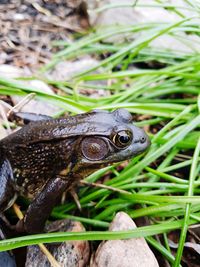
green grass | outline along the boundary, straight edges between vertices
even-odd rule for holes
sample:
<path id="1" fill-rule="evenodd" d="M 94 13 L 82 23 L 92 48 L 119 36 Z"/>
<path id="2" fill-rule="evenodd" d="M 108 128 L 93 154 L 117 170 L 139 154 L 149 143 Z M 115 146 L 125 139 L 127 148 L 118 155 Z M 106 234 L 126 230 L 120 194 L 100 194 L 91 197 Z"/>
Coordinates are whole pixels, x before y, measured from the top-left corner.
<path id="1" fill-rule="evenodd" d="M 21 82 L 28 78 L 23 77 L 17 80 L 11 80 L 0 78 L 0 93 L 4 95 L 19 95 L 24 96 L 32 92 L 36 93 L 36 98 L 53 103 L 58 106 L 63 108 L 63 112 L 74 114 L 97 108 L 111 110 L 122 107 L 127 109 L 138 117 L 145 114 L 145 119 L 137 121 L 136 125 L 159 129 L 154 133 L 148 130 L 153 144 L 147 154 L 133 158 L 123 170 L 118 171 L 117 164 L 98 171 L 85 179 L 89 182 L 96 182 L 104 174 L 109 172 L 111 177 L 104 185 L 127 191 L 127 193 L 121 193 L 108 189 L 90 188 L 86 186 L 80 187 L 79 194 L 81 206 L 88 216 L 80 215 L 74 202 L 68 202 L 55 208 L 52 214 L 52 219 L 69 218 L 83 222 L 86 227 L 94 230 L 81 233 L 54 233 L 21 237 L 0 241 L 0 251 L 6 250 L 27 245 L 67 240 L 104 240 L 122 238 L 129 238 L 142 236 L 170 262 L 171 266 L 180 266 L 183 249 L 188 227 L 200 221 L 200 111 L 200 75 L 200 54 L 192 49 L 192 41 L 185 42 L 192 51 L 187 53 L 166 49 L 156 49 L 150 47 L 151 42 L 160 36 L 168 34 L 177 40 L 182 32 L 199 36 L 199 24 L 192 18 L 186 18 L 180 13 L 180 20 L 176 23 L 162 23 L 138 24 L 129 27 L 111 28 L 89 33 L 70 44 L 62 41 L 58 41 L 51 45 L 65 47 L 54 55 L 51 62 L 35 75 L 50 85 L 62 91 L 62 96 L 44 93 L 37 89 L 31 88 Z M 52 68 L 63 59 L 74 60 L 80 56 L 90 54 L 98 58 L 102 53 L 110 55 L 106 59 L 100 60 L 98 65 L 81 74 L 77 75 L 68 81 L 58 81 L 50 80 L 45 77 L 44 71 Z M 149 219 L 151 225 L 124 232 L 106 232 L 109 223 L 117 212 L 122 210 L 128 213 L 133 219 L 145 216 Z M 125 32 L 129 37 L 134 33 L 142 33 L 136 40 L 112 45 L 102 42 L 104 38 Z M 177 253 L 175 257 L 171 253 L 167 238 L 167 233 L 178 228 L 181 232 Z M 154 61 L 164 64 L 162 69 L 150 68 L 142 69 L 132 68 L 134 63 L 146 63 Z M 110 93 L 98 99 L 86 96 L 80 91 L 85 88 L 90 91 L 102 89 Z M 161 8 L 165 7 L 179 13 L 176 6 L 158 4 Z M 154 235 L 159 234 L 164 238 L 165 242 L 161 244 Z M 195 10 L 198 16 L 199 9 L 190 3 L 189 9 Z M 120 70 L 115 68 L 120 65 Z"/>

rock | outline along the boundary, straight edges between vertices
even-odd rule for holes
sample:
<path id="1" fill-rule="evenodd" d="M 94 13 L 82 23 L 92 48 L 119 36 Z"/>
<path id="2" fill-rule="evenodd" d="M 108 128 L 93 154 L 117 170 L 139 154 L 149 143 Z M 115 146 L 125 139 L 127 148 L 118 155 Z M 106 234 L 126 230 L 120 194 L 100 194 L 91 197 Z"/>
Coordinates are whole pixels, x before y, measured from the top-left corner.
<path id="1" fill-rule="evenodd" d="M 10 131 L 9 127 L 5 128 L 4 127 L 3 125 L 5 125 L 9 122 L 6 120 L 7 114 L 8 110 L 9 112 L 10 105 L 9 105 L 5 102 L 2 100 L 0 102 L 0 140 L 7 136 L 7 135 L 11 133 L 11 129 Z"/>
<path id="2" fill-rule="evenodd" d="M 34 100 L 31 100 L 19 110 L 22 112 L 30 112 L 39 114 L 50 115 L 50 116 L 62 110 L 58 107 L 52 104 L 45 101 L 43 101 L 32 99 Z M 29 73 L 24 70 L 23 69 L 8 65 L 4 64 L 0 65 L 0 76 L 5 78 L 12 79 L 24 76 L 26 76 L 30 75 L 30 71 Z M 42 81 L 38 80 L 32 80 L 28 81 L 20 81 L 20 83 L 27 85 L 35 89 L 37 89 L 41 91 L 47 93 L 52 94 L 54 93 L 52 89 L 46 84 Z M 15 96 L 11 96 L 12 102 L 13 100 L 14 105 L 18 104 L 23 98 L 24 97 Z"/>
<path id="3" fill-rule="evenodd" d="M 46 74 L 49 79 L 57 81 L 64 81 L 72 79 L 72 77 L 81 73 L 88 70 L 89 69 L 94 67 L 99 64 L 99 61 L 89 56 L 85 56 L 80 58 L 75 61 L 62 61 L 57 64 L 54 68 L 53 70 Z M 93 98 L 105 97 L 111 94 L 109 90 L 97 89 L 97 90 L 90 88 L 88 89 L 84 87 L 82 89 L 81 84 L 81 82 L 78 89 L 81 94 L 87 95 Z M 99 80 L 95 81 L 91 81 L 93 82 L 88 81 L 87 84 L 92 84 L 101 87 L 107 86 L 107 82 L 103 80 Z M 96 73 L 103 72 L 103 68 L 100 68 L 100 70 L 95 70 L 94 73 Z"/>
<path id="4" fill-rule="evenodd" d="M 58 107 L 48 102 L 32 99 L 19 110 L 22 112 L 34 113 L 48 115 L 50 116 L 60 111 L 61 109 Z M 45 93 L 53 94 L 53 92 L 51 88 L 46 84 L 42 81 L 38 80 L 32 80 L 27 82 L 29 86 L 35 89 L 37 89 Z M 11 97 L 14 104 L 15 105 L 19 103 L 23 98 L 24 97 L 15 96 L 13 96 Z"/>
<path id="5" fill-rule="evenodd" d="M 61 265 L 63 267 L 83 267 L 87 264 L 89 257 L 90 252 L 89 245 L 88 241 L 70 241 L 68 242 L 57 243 L 51 244 L 46 244 L 47 249 L 50 251 L 55 258 Z M 36 267 L 40 266 L 45 267 L 50 267 L 51 265 L 46 257 L 41 251 L 38 246 L 28 246 L 25 267 Z M 69 232 L 77 232 L 85 230 L 83 226 L 80 222 L 75 222 L 67 219 L 63 220 L 56 221 L 52 223 L 47 227 L 47 231 L 50 232 L 59 231 L 64 232 L 68 231 Z"/>
<path id="6" fill-rule="evenodd" d="M 10 79 L 15 78 L 22 76 L 26 75 L 25 74 L 24 70 L 20 68 L 17 68 L 17 67 L 5 64 L 1 64 L 0 67 L 0 77 L 6 78 Z"/>
<path id="7" fill-rule="evenodd" d="M 2 125 L 3 121 L 1 119 L 0 121 L 0 140 L 7 136 L 7 133 L 5 129 Z M 0 266 L 1 266 L 1 265 L 0 264 Z"/>
<path id="8" fill-rule="evenodd" d="M 99 246 L 97 250 L 90 263 L 90 267 L 148 267 L 159 267 L 158 263 L 154 255 L 150 249 L 144 238 L 131 238 L 133 239 L 121 240 L 111 240 L 102 242 Z M 119 231 L 128 230 L 136 228 L 136 226 L 132 219 L 124 212 L 118 212 L 115 217 L 109 228 L 110 231 Z"/>
<path id="9" fill-rule="evenodd" d="M 15 257 L 13 253 L 13 251 L 4 251 L 0 252 L 0 266 L 3 267 L 17 267 Z M 1 214 L 0 221 L 0 241 L 5 240 L 5 239 L 10 237 L 11 231 L 11 229 L 9 229 L 7 224 L 7 220 L 3 214 Z"/>
<path id="10" fill-rule="evenodd" d="M 63 61 L 59 62 L 49 74 L 46 75 L 51 79 L 58 81 L 64 81 L 68 80 L 74 76 L 91 68 L 96 66 L 99 62 L 96 60 L 88 56 L 89 57 L 84 57 L 72 62 L 70 61 Z"/>
<path id="11" fill-rule="evenodd" d="M 120 0 L 105 0 L 101 1 L 98 1 L 98 5 L 96 4 L 95 8 L 101 8 L 107 5 L 111 7 L 105 9 L 98 13 L 94 12 L 93 5 L 90 0 L 88 4 L 90 12 L 89 12 L 91 19 L 91 24 L 95 27 L 102 29 L 107 28 L 110 26 L 117 26 L 121 25 L 126 26 L 133 26 L 139 23 L 157 23 L 158 21 L 161 23 L 175 23 L 183 19 L 177 13 L 167 9 L 159 6 L 158 2 L 153 0 L 143 0 L 137 1 L 136 6 L 133 5 L 135 1 L 129 0 L 124 0 L 123 2 Z M 161 48 L 169 49 L 185 53 L 198 52 L 200 51 L 200 38 L 195 34 L 187 34 L 181 30 L 179 33 L 179 37 L 177 38 L 168 34 L 162 35 L 154 40 L 149 44 L 150 47 Z M 176 0 L 176 10 L 188 17 L 198 16 L 194 8 L 193 11 L 190 6 L 186 1 L 180 0 Z M 143 32 L 142 31 L 138 33 L 129 33 L 119 34 L 105 39 L 104 41 L 113 43 L 114 42 L 122 42 L 127 38 L 132 40 L 136 39 L 141 36 Z M 199 19 L 195 19 L 195 23 L 199 23 Z M 146 35 L 146 30 L 144 33 Z"/>
<path id="12" fill-rule="evenodd" d="M 4 252 L 0 252 L 0 266 L 3 267 L 16 267 L 16 265 L 14 257 L 9 254 L 9 252 L 5 251 Z"/>

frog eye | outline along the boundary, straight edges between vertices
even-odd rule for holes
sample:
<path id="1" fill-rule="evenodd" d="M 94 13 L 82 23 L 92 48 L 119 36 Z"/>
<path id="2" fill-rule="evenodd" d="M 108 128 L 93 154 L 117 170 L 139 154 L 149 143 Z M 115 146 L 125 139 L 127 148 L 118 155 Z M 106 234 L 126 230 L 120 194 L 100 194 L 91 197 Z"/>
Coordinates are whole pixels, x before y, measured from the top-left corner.
<path id="1" fill-rule="evenodd" d="M 113 136 L 113 141 L 116 146 L 121 147 L 126 147 L 132 140 L 132 133 L 130 131 L 126 130 L 121 130 L 123 131 L 120 131 Z"/>
<path id="2" fill-rule="evenodd" d="M 109 150 L 108 145 L 103 139 L 96 137 L 97 138 L 91 137 L 87 137 L 85 138 L 84 138 L 81 144 L 81 150 L 84 157 L 90 160 L 94 160 L 95 161 L 103 159 L 107 155 L 108 151 Z"/>

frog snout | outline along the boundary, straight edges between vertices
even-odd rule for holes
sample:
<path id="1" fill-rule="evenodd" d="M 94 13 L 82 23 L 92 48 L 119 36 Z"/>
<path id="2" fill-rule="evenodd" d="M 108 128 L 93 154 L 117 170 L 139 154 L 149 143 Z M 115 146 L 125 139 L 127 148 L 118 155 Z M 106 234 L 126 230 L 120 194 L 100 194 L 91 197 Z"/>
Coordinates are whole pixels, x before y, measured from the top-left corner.
<path id="1" fill-rule="evenodd" d="M 135 132 L 135 136 L 134 137 L 133 142 L 139 146 L 141 150 L 144 150 L 150 146 L 151 142 L 149 137 L 145 132 L 143 129 L 138 128 L 137 132 Z"/>
<path id="2" fill-rule="evenodd" d="M 151 142 L 149 136 L 144 132 L 146 131 L 142 130 L 142 134 L 139 139 L 140 144 L 144 146 L 146 147 L 144 148 L 148 148 L 150 146 Z"/>
<path id="3" fill-rule="evenodd" d="M 143 134 L 141 135 L 139 139 L 141 144 L 146 144 L 147 147 L 150 146 L 151 142 L 149 137 L 142 129 Z"/>

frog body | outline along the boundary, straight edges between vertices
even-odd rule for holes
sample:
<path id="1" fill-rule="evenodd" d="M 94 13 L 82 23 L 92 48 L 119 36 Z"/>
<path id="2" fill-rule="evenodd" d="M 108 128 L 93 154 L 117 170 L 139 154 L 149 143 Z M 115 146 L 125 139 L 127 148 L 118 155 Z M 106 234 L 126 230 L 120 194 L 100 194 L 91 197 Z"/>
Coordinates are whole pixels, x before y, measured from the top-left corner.
<path id="1" fill-rule="evenodd" d="M 81 179 L 98 169 L 108 165 L 114 162 L 119 162 L 130 158 L 145 151 L 149 146 L 150 142 L 148 137 L 144 131 L 131 123 L 131 115 L 126 109 L 119 109 L 111 112 L 96 110 L 86 113 L 66 118 L 55 119 L 44 116 L 40 116 L 37 121 L 37 115 L 31 115 L 30 123 L 0 141 L 0 212 L 10 207 L 14 202 L 18 194 L 28 197 L 32 201 L 27 211 L 24 219 L 21 223 L 21 227 L 28 233 L 35 233 L 43 231 L 44 225 L 51 212 L 58 198 L 65 191 L 70 189 Z"/>

